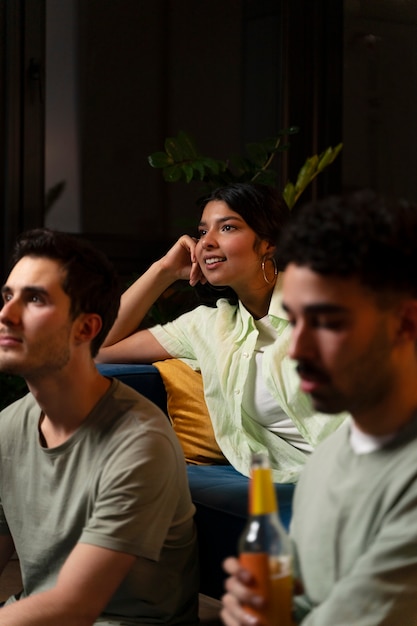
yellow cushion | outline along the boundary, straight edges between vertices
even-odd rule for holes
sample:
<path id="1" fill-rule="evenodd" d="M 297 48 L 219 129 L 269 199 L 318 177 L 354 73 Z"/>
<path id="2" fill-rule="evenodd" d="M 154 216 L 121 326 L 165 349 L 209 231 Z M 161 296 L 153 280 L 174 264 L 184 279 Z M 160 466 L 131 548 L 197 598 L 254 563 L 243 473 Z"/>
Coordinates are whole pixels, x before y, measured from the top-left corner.
<path id="1" fill-rule="evenodd" d="M 168 413 L 183 450 L 186 461 L 191 464 L 202 465 L 225 464 L 227 462 L 216 441 L 204 397 L 202 377 L 200 373 L 195 371 L 181 360 L 172 358 L 162 361 L 158 361 L 153 364 L 160 372 L 167 394 L 167 405 Z"/>

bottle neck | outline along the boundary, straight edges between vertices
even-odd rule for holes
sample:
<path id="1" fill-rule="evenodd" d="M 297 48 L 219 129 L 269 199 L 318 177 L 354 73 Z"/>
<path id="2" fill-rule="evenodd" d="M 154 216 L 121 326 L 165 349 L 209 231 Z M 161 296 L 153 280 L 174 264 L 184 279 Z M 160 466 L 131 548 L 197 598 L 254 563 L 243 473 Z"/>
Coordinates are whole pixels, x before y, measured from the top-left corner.
<path id="1" fill-rule="evenodd" d="M 252 469 L 249 493 L 249 513 L 253 516 L 265 515 L 278 513 L 277 500 L 272 478 L 272 473 L 269 467 L 253 467 Z"/>

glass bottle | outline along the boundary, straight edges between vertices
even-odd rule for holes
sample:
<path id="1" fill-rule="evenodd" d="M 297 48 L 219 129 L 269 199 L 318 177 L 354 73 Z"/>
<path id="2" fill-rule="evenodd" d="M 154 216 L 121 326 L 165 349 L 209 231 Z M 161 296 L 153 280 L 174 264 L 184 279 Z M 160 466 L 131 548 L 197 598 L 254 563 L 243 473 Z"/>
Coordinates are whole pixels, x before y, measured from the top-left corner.
<path id="1" fill-rule="evenodd" d="M 264 455 L 255 454 L 252 459 L 251 474 L 249 486 L 249 519 L 239 541 L 239 559 L 242 566 L 251 572 L 254 582 L 252 586 L 253 590 L 265 599 L 265 605 L 260 609 L 256 609 L 246 606 L 245 608 L 260 619 L 263 626 L 292 626 L 292 567 L 291 544 L 289 537 L 282 525 L 279 518 L 276 494 L 268 461 Z"/>

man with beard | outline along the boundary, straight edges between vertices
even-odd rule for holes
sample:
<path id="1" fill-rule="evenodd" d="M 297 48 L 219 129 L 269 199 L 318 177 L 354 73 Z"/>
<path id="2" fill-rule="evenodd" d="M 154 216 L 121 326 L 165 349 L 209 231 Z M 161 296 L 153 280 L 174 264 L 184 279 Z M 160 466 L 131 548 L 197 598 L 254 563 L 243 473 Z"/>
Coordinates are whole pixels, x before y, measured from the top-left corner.
<path id="1" fill-rule="evenodd" d="M 296 362 L 302 390 L 310 396 L 317 410 L 333 413 L 347 410 L 353 418 L 318 446 L 307 463 L 296 489 L 291 534 L 294 548 L 295 574 L 299 584 L 294 595 L 294 621 L 305 626 L 412 626 L 417 624 L 417 356 L 417 207 L 400 201 L 392 203 L 369 192 L 359 192 L 345 198 L 332 198 L 301 208 L 294 217 L 278 248 L 286 267 L 283 290 L 283 306 L 293 327 L 289 354 Z M 251 591 L 251 577 L 233 557 L 224 562 L 229 575 L 223 600 L 222 619 L 229 626 L 260 623 L 243 608 L 243 604 L 258 606 L 264 601 Z"/>
<path id="2" fill-rule="evenodd" d="M 168 420 L 158 408 L 124 384 L 101 376 L 92 361 L 118 313 L 119 287 L 113 267 L 101 253 L 74 237 L 43 228 L 22 234 L 15 247 L 12 269 L 2 289 L 3 304 L 0 313 L 0 371 L 24 377 L 30 393 L 0 413 L 0 573 L 16 549 L 22 573 L 23 589 L 0 609 L 1 626 L 74 626 L 134 624 L 197 624 L 197 567 L 194 510 L 189 493 L 183 454 Z"/>

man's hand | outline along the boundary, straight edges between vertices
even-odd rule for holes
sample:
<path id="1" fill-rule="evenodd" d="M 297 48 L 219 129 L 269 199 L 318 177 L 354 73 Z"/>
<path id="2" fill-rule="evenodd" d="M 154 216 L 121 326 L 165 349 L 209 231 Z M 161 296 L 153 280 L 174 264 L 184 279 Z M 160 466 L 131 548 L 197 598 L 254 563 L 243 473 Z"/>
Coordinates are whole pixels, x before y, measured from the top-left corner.
<path id="1" fill-rule="evenodd" d="M 253 581 L 250 573 L 241 567 L 238 559 L 231 557 L 224 561 L 223 565 L 224 569 L 230 576 L 226 581 L 225 586 L 227 592 L 222 599 L 223 607 L 220 615 L 224 623 L 228 626 L 260 626 L 260 620 L 248 612 L 243 608 L 243 604 L 251 606 L 255 609 L 261 609 L 265 600 L 251 590 L 250 585 Z"/>

